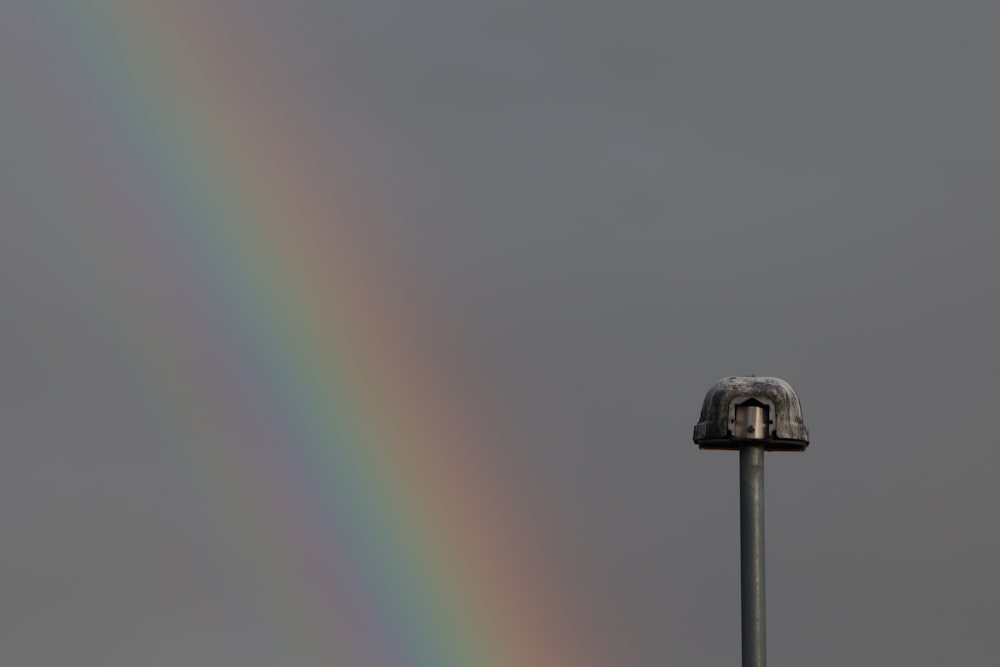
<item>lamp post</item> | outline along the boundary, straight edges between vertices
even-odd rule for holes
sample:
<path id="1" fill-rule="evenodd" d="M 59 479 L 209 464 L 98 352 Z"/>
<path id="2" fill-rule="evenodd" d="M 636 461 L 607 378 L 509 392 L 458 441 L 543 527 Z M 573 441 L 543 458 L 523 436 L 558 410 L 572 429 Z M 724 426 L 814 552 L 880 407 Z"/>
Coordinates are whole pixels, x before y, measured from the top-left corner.
<path id="1" fill-rule="evenodd" d="M 740 451 L 741 611 L 742 641 L 742 667 L 766 667 L 765 635 L 764 562 L 764 507 L 763 468 L 765 451 L 804 451 L 809 443 L 809 434 L 803 422 L 801 408 L 797 395 L 787 382 L 774 377 L 732 376 L 719 381 L 706 393 L 699 422 L 694 428 L 693 439 L 700 449 Z"/>

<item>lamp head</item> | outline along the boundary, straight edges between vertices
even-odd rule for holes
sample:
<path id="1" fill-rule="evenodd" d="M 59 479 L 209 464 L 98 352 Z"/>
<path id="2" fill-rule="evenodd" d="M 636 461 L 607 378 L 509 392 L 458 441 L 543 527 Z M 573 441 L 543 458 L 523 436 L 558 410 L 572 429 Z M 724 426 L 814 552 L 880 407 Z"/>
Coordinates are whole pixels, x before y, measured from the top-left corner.
<path id="1" fill-rule="evenodd" d="M 745 445 L 762 445 L 766 451 L 802 451 L 809 445 L 809 433 L 803 422 L 800 402 L 792 387 L 785 381 L 774 377 L 732 376 L 721 380 L 710 388 L 704 399 L 699 423 L 694 427 L 693 439 L 700 449 L 738 450 Z"/>

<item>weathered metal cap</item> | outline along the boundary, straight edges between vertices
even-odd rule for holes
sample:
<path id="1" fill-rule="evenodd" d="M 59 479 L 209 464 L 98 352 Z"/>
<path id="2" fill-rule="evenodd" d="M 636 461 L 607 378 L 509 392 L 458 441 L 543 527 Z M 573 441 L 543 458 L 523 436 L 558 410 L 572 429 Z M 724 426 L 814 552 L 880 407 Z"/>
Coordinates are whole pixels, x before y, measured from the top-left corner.
<path id="1" fill-rule="evenodd" d="M 792 387 L 785 381 L 774 377 L 732 376 L 718 381 L 705 395 L 699 423 L 694 427 L 693 441 L 702 449 L 739 450 L 742 445 L 762 444 L 767 451 L 803 451 L 809 443 L 809 434 L 804 424 L 800 402 Z"/>

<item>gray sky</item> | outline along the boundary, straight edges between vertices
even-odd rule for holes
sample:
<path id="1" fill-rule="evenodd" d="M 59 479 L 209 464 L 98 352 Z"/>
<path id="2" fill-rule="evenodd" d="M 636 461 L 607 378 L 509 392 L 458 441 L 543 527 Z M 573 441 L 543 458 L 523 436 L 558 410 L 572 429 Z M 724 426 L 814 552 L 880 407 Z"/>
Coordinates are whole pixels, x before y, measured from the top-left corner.
<path id="1" fill-rule="evenodd" d="M 504 454 L 524 488 L 544 500 L 530 520 L 552 534 L 587 610 L 633 667 L 731 665 L 739 656 L 737 456 L 698 452 L 690 440 L 704 391 L 722 375 L 749 373 L 780 376 L 797 388 L 814 443 L 805 454 L 767 458 L 768 647 L 773 665 L 995 665 L 1000 651 L 1000 544 L 996 479 L 1000 448 L 993 422 L 1000 328 L 998 232 L 1000 5 L 987 2 L 737 3 L 531 0 L 341 0 L 329 3 L 286 2 L 218 2 L 274 37 L 267 45 L 355 157 L 353 178 L 378 206 L 378 231 L 398 247 L 405 269 L 444 317 L 432 325 L 448 338 L 467 378 L 521 435 Z M 0 151 L 0 369 L 0 431 L 5 439 L 0 488 L 2 662 L 21 665 L 70 664 L 101 665 L 135 664 L 141 649 L 158 656 L 140 664 L 291 664 L 296 630 L 248 616 L 243 585 L 261 574 L 249 569 L 222 580 L 176 543 L 197 540 L 210 556 L 251 547 L 254 528 L 220 495 L 206 511 L 188 460 L 155 435 L 170 415 L 154 403 L 148 384 L 155 362 L 120 361 L 141 323 L 119 309 L 128 297 L 98 265 L 71 212 L 44 218 L 37 204 L 45 158 L 68 159 L 57 149 L 23 140 L 28 127 L 74 136 L 67 118 L 39 102 L 31 124 L 24 114 L 36 104 L 17 91 L 48 65 L 41 47 L 14 40 L 0 71 L 19 102 L 0 115 Z M 189 595 L 201 595 L 223 621 L 185 653 L 162 634 Z M 96 617 L 108 588 L 129 588 L 104 615 L 125 618 L 158 604 L 165 615 L 156 626 L 134 628 L 116 654 L 100 644 L 108 629 Z M 188 588 L 143 574 L 171 562 Z"/>

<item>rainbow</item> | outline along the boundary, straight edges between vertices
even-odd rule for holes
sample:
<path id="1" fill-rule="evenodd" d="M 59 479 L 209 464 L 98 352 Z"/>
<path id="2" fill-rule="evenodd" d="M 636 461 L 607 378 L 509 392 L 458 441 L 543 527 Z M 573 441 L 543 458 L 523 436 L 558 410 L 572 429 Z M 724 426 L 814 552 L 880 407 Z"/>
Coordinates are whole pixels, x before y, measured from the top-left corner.
<path id="1" fill-rule="evenodd" d="M 168 359 L 158 379 L 185 411 L 217 436 L 196 462 L 213 478 L 234 487 L 266 522 L 275 578 L 294 578 L 315 621 L 312 637 L 328 664 L 352 667 L 580 667 L 598 663 L 591 631 L 582 627 L 535 528 L 525 524 L 475 421 L 480 410 L 448 385 L 455 376 L 421 332 L 422 313 L 393 269 L 388 243 L 378 255 L 363 225 L 366 215 L 303 93 L 287 83 L 254 20 L 238 25 L 199 0 L 165 2 L 40 0 L 28 11 L 37 32 L 53 46 L 51 59 L 64 70 L 103 155 L 101 183 L 116 182 L 116 214 L 88 234 L 98 235 L 123 260 L 155 319 L 149 334 Z"/>

